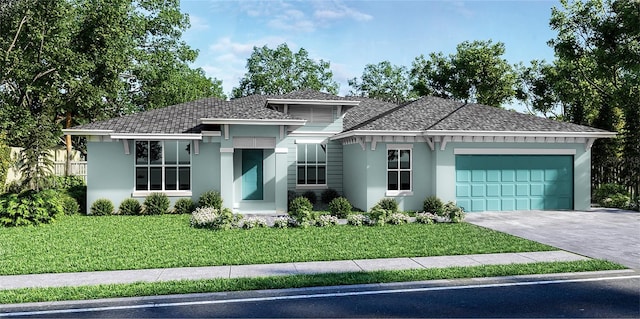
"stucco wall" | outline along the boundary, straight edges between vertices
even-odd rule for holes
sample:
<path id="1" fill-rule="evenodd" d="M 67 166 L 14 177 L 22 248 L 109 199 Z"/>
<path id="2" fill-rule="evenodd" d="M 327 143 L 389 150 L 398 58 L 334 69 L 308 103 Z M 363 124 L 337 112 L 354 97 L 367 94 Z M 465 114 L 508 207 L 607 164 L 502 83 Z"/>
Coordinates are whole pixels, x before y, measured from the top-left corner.
<path id="1" fill-rule="evenodd" d="M 127 155 L 124 151 L 123 142 L 87 142 L 87 152 L 88 156 L 87 167 L 88 174 L 87 179 L 87 212 L 97 199 L 104 198 L 111 200 L 117 210 L 121 201 L 126 198 L 130 198 L 134 188 L 134 151 Z M 133 151 L 133 142 L 129 142 Z"/>

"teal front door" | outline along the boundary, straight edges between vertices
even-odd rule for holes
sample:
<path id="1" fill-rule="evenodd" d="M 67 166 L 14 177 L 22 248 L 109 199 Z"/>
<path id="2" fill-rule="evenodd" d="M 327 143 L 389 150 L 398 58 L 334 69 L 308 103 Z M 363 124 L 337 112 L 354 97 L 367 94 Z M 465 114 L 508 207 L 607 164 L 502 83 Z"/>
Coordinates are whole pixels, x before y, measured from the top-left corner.
<path id="1" fill-rule="evenodd" d="M 561 209 L 568 210 L 573 209 L 573 157 L 569 155 L 456 155 L 456 203 L 467 211 L 552 210 Z"/>
<path id="2" fill-rule="evenodd" d="M 242 149 L 242 200 L 263 200 L 263 152 L 260 148 L 256 150 L 252 149 Z"/>

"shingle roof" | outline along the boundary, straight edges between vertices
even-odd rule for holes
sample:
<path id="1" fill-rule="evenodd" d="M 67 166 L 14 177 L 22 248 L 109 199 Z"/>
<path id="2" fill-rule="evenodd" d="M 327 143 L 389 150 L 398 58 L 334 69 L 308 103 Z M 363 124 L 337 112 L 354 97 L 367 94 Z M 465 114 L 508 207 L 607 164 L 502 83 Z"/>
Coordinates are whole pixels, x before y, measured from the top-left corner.
<path id="1" fill-rule="evenodd" d="M 387 113 L 352 126 L 348 128 L 345 125 L 345 130 L 406 130 L 410 131 L 429 130 L 491 131 L 531 131 L 562 132 L 604 132 L 603 130 L 571 123 L 557 121 L 489 106 L 474 104 L 469 104 L 436 97 L 425 97 L 403 106 L 399 106 Z"/>
<path id="2" fill-rule="evenodd" d="M 343 131 L 362 130 L 403 130 L 412 131 L 435 130 L 476 131 L 536 131 L 559 132 L 606 132 L 595 128 L 547 119 L 497 108 L 476 104 L 470 104 L 434 97 L 426 97 L 400 106 L 396 104 L 363 97 L 342 97 L 311 90 L 304 90 L 281 95 L 254 95 L 226 101 L 215 98 L 207 98 L 158 109 L 74 127 L 79 130 L 111 130 L 115 133 L 161 133 L 165 134 L 188 133 L 198 133 L 202 129 L 198 122 L 203 118 L 240 119 L 296 119 L 289 115 L 266 107 L 267 99 L 295 99 L 361 101 L 359 105 L 347 111 L 343 120 Z"/>
<path id="3" fill-rule="evenodd" d="M 86 130 L 112 130 L 116 133 L 161 133 L 165 134 L 186 133 L 196 133 L 200 132 L 199 120 L 203 118 L 248 119 L 294 119 L 291 116 L 265 107 L 267 96 L 254 95 L 227 101 L 214 98 L 207 98 L 139 113 L 73 127 L 73 129 Z"/>

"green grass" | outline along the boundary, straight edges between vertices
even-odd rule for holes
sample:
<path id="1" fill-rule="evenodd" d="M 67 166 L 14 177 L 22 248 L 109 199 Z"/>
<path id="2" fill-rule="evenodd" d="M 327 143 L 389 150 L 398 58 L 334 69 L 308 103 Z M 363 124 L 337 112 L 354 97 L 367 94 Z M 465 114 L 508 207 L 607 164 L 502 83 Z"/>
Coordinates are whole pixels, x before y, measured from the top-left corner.
<path id="1" fill-rule="evenodd" d="M 8 290 L 0 291 L 0 304 L 34 302 L 144 296 L 231 291 L 288 288 L 395 282 L 428 280 L 483 277 L 589 271 L 623 269 L 620 265 L 601 260 L 589 260 L 585 261 L 532 263 L 532 264 L 478 266 L 470 267 L 457 267 L 441 269 L 422 269 L 395 271 L 356 272 L 352 273 L 326 274 L 252 278 L 197 280 L 190 280 L 148 283 L 116 284 L 93 286 L 50 288 L 37 288 Z"/>
<path id="2" fill-rule="evenodd" d="M 0 228 L 0 275 L 159 268 L 249 264 L 377 258 L 454 255 L 555 250 L 553 247 L 465 223 L 428 225 L 412 224 L 395 226 L 369 227 L 340 226 L 325 228 L 289 229 L 264 229 L 217 231 L 190 228 L 188 215 L 138 216 L 84 216 L 77 215 L 63 217 L 54 223 L 38 227 Z"/>

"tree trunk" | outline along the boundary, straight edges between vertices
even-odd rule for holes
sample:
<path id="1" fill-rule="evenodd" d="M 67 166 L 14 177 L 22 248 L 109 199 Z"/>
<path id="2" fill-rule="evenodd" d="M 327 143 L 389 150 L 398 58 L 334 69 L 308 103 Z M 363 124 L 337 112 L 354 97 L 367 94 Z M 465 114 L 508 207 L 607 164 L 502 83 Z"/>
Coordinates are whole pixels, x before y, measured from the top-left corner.
<path id="1" fill-rule="evenodd" d="M 72 144 L 71 135 L 67 134 L 65 137 L 66 152 L 65 171 L 65 176 L 70 176 L 72 172 L 71 162 L 72 158 Z M 72 117 L 71 112 L 67 111 L 66 116 L 65 128 L 68 129 L 71 127 L 72 121 Z"/>

